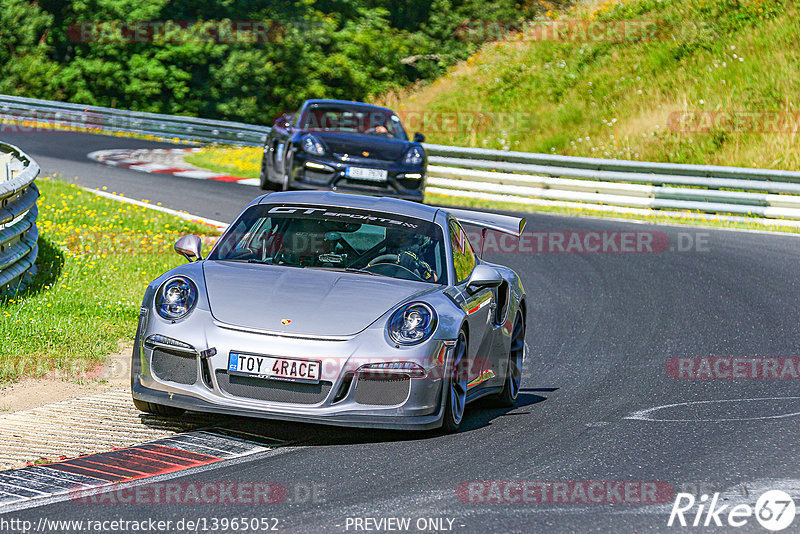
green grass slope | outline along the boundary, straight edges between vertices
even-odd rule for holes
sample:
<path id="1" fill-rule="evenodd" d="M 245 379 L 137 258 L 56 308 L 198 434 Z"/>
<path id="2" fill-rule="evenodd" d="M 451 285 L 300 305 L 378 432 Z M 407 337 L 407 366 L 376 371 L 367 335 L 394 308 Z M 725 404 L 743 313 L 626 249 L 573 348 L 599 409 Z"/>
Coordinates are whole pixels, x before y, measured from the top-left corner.
<path id="1" fill-rule="evenodd" d="M 789 169 L 800 169 L 800 111 L 797 107 L 800 94 L 800 10 L 794 2 L 773 0 L 619 0 L 585 5 L 560 16 L 544 30 L 563 29 L 560 38 L 533 26 L 489 44 L 434 83 L 381 97 L 380 101 L 410 116 L 432 143 L 610 158 Z M 631 28 L 633 36 L 614 37 L 613 28 Z M 597 38 L 582 32 L 594 21 Z M 492 32 L 472 32 L 479 37 Z"/>

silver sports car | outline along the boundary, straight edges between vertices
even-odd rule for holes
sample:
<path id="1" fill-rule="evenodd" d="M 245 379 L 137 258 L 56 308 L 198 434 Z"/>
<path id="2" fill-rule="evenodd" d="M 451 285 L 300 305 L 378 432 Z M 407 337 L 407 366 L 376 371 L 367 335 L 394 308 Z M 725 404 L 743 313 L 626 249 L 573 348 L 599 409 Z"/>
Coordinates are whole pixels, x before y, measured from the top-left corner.
<path id="1" fill-rule="evenodd" d="M 190 261 L 169 271 L 148 285 L 141 309 L 132 363 L 132 392 L 135 405 L 142 411 L 167 415 L 189 410 L 349 426 L 458 431 L 467 403 L 488 395 L 504 406 L 512 406 L 518 394 L 525 349 L 526 299 L 519 276 L 508 268 L 483 261 L 475 253 L 462 224 L 519 236 L 526 220 L 503 215 L 428 206 L 396 199 L 310 191 L 273 193 L 256 198 L 229 227 L 204 259 L 199 236 L 183 236 L 174 247 Z"/>

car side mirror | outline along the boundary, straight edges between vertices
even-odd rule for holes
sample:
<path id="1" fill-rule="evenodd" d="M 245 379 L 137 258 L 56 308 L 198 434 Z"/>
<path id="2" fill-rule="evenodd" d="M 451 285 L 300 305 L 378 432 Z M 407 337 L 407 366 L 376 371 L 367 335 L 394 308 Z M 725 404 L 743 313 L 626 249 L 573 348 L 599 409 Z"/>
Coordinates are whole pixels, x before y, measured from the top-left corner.
<path id="1" fill-rule="evenodd" d="M 274 123 L 274 126 L 285 130 L 290 133 L 292 129 L 291 116 L 286 114 L 282 114 Z"/>
<path id="2" fill-rule="evenodd" d="M 422 133 L 416 132 L 413 137 L 413 141 L 417 143 L 422 143 L 425 141 L 425 137 Z"/>
<path id="3" fill-rule="evenodd" d="M 485 264 L 478 264 L 473 270 L 468 282 L 468 288 L 475 290 L 497 287 L 502 284 L 503 280 L 502 275 L 494 268 Z"/>
<path id="4" fill-rule="evenodd" d="M 186 258 L 190 262 L 203 259 L 201 255 L 202 244 L 201 238 L 195 235 L 182 236 L 177 240 L 174 246 L 174 250 L 179 254 Z"/>

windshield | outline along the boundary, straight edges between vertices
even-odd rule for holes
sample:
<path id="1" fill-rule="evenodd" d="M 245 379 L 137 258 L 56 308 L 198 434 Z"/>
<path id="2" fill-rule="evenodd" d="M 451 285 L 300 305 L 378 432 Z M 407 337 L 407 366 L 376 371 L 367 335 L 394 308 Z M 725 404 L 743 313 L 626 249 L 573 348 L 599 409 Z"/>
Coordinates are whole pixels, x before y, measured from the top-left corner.
<path id="1" fill-rule="evenodd" d="M 446 283 L 446 274 L 443 234 L 440 227 L 431 222 L 398 215 L 339 207 L 299 206 L 269 204 L 252 206 L 244 212 L 210 255 L 208 260 L 229 261 L 242 261 L 300 268 L 311 268 L 346 271 L 363 274 L 442 284 Z"/>
<path id="2" fill-rule="evenodd" d="M 347 108 L 339 106 L 312 106 L 305 113 L 299 128 L 306 131 L 359 133 L 403 140 L 408 139 L 399 119 L 396 115 L 380 109 L 358 108 Z"/>

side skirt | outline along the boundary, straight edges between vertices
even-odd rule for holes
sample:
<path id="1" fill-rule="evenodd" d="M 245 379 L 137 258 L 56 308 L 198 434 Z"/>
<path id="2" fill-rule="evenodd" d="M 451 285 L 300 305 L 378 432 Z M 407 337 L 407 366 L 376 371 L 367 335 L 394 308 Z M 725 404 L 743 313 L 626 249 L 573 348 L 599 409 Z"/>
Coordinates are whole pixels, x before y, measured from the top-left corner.
<path id="1" fill-rule="evenodd" d="M 470 403 L 486 396 L 499 393 L 502 391 L 502 387 L 488 387 L 479 389 L 479 390 L 468 393 L 466 401 L 468 403 Z"/>

